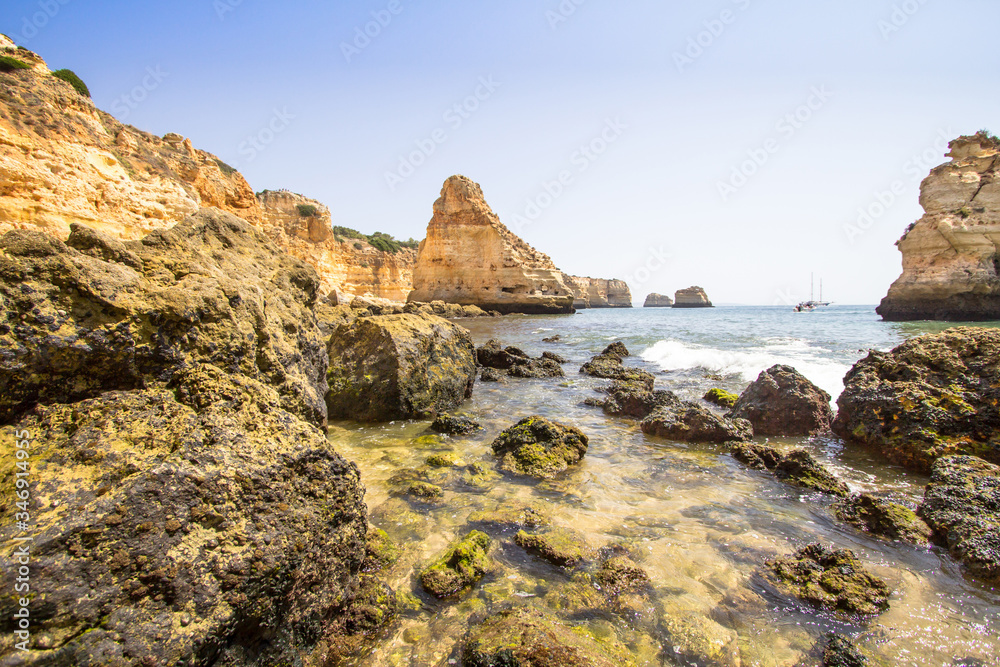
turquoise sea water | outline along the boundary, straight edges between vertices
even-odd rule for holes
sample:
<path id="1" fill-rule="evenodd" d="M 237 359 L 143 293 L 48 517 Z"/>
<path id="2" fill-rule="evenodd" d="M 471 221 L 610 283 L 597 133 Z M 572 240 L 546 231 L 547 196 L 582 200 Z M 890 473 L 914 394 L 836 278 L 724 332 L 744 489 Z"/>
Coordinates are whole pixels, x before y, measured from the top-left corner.
<path id="1" fill-rule="evenodd" d="M 836 519 L 831 497 L 794 488 L 735 462 L 724 446 L 680 443 L 644 435 L 634 420 L 613 418 L 583 403 L 608 382 L 578 374 L 579 366 L 616 339 L 624 341 L 633 354 L 625 363 L 654 372 L 657 386 L 696 401 L 713 385 L 739 392 L 761 371 L 776 363 L 791 364 L 837 399 L 846 370 L 871 349 L 889 350 L 909 337 L 953 326 L 939 323 L 882 323 L 871 307 L 833 306 L 810 313 L 793 313 L 789 307 L 723 307 L 701 310 L 644 309 L 587 311 L 569 316 L 516 316 L 457 321 L 470 330 L 478 346 L 493 337 L 536 356 L 549 350 L 567 357 L 566 378 L 477 383 L 473 397 L 458 410 L 483 423 L 483 431 L 462 439 L 431 435 L 426 420 L 374 425 L 340 422 L 331 426 L 330 439 L 336 448 L 360 466 L 371 520 L 404 547 L 403 558 L 386 577 L 396 589 L 417 596 L 420 608 L 406 613 L 375 651 L 358 664 L 414 666 L 459 664 L 461 636 L 485 615 L 513 601 L 567 614 L 558 601 L 574 573 L 540 562 L 512 543 L 509 535 L 494 535 L 493 567 L 483 581 L 459 599 L 441 602 L 423 593 L 415 575 L 469 528 L 469 513 L 517 503 L 539 504 L 558 526 L 578 531 L 593 549 L 623 541 L 635 551 L 651 579 L 654 595 L 647 610 L 632 618 L 602 615 L 572 616 L 572 622 L 598 637 L 614 636 L 630 648 L 638 665 L 679 665 L 676 638 L 654 622 L 658 614 L 706 629 L 740 657 L 722 664 L 795 667 L 825 631 L 843 631 L 895 666 L 995 666 L 1000 652 L 1000 591 L 966 577 L 961 568 L 943 549 L 888 542 L 857 531 Z M 586 458 L 557 480 L 543 483 L 504 475 L 480 486 L 469 485 L 463 468 L 427 471 L 428 479 L 445 490 L 442 500 L 430 504 L 399 496 L 391 480 L 404 470 L 423 469 L 427 456 L 445 451 L 455 454 L 462 464 L 496 465 L 490 443 L 503 429 L 534 413 L 578 427 L 591 438 Z M 889 611 L 869 623 L 846 622 L 760 587 L 760 563 L 815 541 L 852 551 L 894 590 Z M 887 493 L 915 508 L 928 479 L 880 460 L 875 454 L 829 436 L 770 440 L 779 449 L 805 448 L 856 491 Z M 541 340 L 559 334 L 556 344 Z"/>

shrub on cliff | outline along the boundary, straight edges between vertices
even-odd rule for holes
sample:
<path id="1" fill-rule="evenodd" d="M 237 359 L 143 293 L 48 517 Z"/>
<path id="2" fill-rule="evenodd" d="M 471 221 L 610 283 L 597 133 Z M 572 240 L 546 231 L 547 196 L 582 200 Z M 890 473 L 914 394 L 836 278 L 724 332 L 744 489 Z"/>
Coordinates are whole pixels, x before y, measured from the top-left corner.
<path id="1" fill-rule="evenodd" d="M 68 69 L 62 69 L 51 72 L 53 76 L 68 83 L 80 94 L 86 97 L 91 97 L 90 91 L 86 85 L 75 73 Z"/>
<path id="2" fill-rule="evenodd" d="M 6 73 L 22 69 L 31 69 L 30 65 L 20 60 L 6 56 L 0 56 L 0 72 Z"/>
<path id="3" fill-rule="evenodd" d="M 316 217 L 319 213 L 318 209 L 315 205 L 307 204 L 298 204 L 297 207 L 298 214 L 302 217 Z"/>

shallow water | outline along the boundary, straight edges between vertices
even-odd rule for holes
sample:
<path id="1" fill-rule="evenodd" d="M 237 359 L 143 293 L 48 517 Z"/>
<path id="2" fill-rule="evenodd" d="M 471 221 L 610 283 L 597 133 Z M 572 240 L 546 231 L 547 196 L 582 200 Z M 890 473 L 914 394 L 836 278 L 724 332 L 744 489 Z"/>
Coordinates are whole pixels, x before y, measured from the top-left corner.
<path id="1" fill-rule="evenodd" d="M 474 397 L 458 411 L 479 420 L 486 429 L 469 437 L 428 436 L 429 421 L 414 421 L 375 426 L 336 422 L 329 435 L 338 450 L 361 468 L 371 520 L 404 547 L 404 555 L 387 577 L 395 589 L 416 595 L 420 607 L 405 614 L 362 665 L 455 665 L 458 644 L 466 629 L 498 605 L 517 599 L 544 606 L 561 607 L 559 593 L 571 574 L 528 555 L 507 536 L 494 541 L 495 570 L 458 601 L 438 602 L 422 591 L 415 574 L 470 528 L 465 522 L 471 512 L 517 501 L 542 506 L 556 525 L 580 531 L 592 548 L 623 540 L 642 555 L 640 563 L 651 577 L 657 603 L 665 615 L 709 618 L 737 636 L 743 665 L 794 666 L 826 630 L 849 633 L 894 665 L 951 665 L 964 658 L 992 666 L 1000 652 L 1000 592 L 967 579 L 946 552 L 873 539 L 835 520 L 829 497 L 802 491 L 740 465 L 719 446 L 676 443 L 642 434 L 636 421 L 606 417 L 601 409 L 581 405 L 607 382 L 577 374 L 579 366 L 613 340 L 624 340 L 634 355 L 627 362 L 657 373 L 657 386 L 695 399 L 714 385 L 740 391 L 759 371 L 775 363 L 790 363 L 836 396 L 843 373 L 870 348 L 888 349 L 910 336 L 945 327 L 880 323 L 870 309 L 834 308 L 797 315 L 785 309 L 719 308 L 712 311 L 592 311 L 565 317 L 514 317 L 462 321 L 479 345 L 493 336 L 537 356 L 548 349 L 569 358 L 565 378 L 476 384 Z M 539 483 L 506 476 L 481 489 L 463 481 L 464 467 L 432 472 L 431 481 L 446 490 L 442 502 L 427 504 L 393 496 L 390 478 L 404 468 L 420 468 L 431 454 L 446 451 L 458 453 L 462 463 L 495 464 L 489 445 L 500 431 L 532 413 L 578 427 L 590 437 L 590 448 L 582 463 L 554 482 Z M 894 589 L 890 610 L 864 627 L 847 624 L 774 594 L 753 577 L 761 562 L 814 541 L 849 548 Z M 872 454 L 831 437 L 777 440 L 779 447 L 804 446 L 857 490 L 890 490 L 911 504 L 919 501 L 927 479 L 877 460 Z M 650 611 L 630 619 L 604 615 L 573 619 L 598 637 L 613 635 L 627 644 L 641 665 L 680 664 Z M 764 605 L 746 603 L 750 592 L 763 595 Z M 544 344 L 541 338 L 561 334 L 560 343 Z"/>

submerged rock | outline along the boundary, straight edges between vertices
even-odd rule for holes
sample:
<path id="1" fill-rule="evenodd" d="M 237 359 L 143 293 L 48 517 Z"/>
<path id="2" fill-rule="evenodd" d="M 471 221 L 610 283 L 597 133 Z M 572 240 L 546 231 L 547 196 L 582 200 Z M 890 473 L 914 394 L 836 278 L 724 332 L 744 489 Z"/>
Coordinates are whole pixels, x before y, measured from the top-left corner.
<path id="1" fill-rule="evenodd" d="M 797 450 L 784 454 L 769 446 L 747 442 L 730 442 L 732 457 L 754 469 L 771 471 L 780 480 L 805 488 L 844 497 L 849 494 L 849 489 L 845 483 L 838 479 L 821 465 L 806 450 Z"/>
<path id="2" fill-rule="evenodd" d="M 930 481 L 918 512 L 934 531 L 937 540 L 948 547 L 951 553 L 966 566 L 975 577 L 991 583 L 1000 581 L 1000 467 L 971 456 L 953 456 L 940 459 L 935 463 Z"/>
<path id="3" fill-rule="evenodd" d="M 868 494 L 859 494 L 851 496 L 837 504 L 836 509 L 837 518 L 851 524 L 861 530 L 879 536 L 894 540 L 900 540 L 916 544 L 928 544 L 932 531 L 917 515 L 914 511 L 902 505 Z"/>
<path id="4" fill-rule="evenodd" d="M 326 400 L 330 416 L 374 422 L 412 418 L 454 409 L 471 396 L 476 372 L 473 342 L 467 330 L 436 316 L 404 314 L 364 318 L 337 327 L 329 340 L 330 367 L 327 376 L 329 387 Z"/>
<path id="5" fill-rule="evenodd" d="M 759 436 L 804 436 L 829 430 L 833 415 L 830 405 L 831 396 L 816 386 L 790 366 L 776 365 L 763 372 L 739 397 L 730 413 L 732 417 L 747 419 L 753 426 L 755 434 Z"/>
<path id="6" fill-rule="evenodd" d="M 843 549 L 839 550 L 828 549 L 819 544 L 810 544 L 792 555 L 765 562 L 769 577 L 781 589 L 824 610 L 833 611 L 853 617 L 864 617 L 878 615 L 888 610 L 891 591 L 886 583 L 870 574 L 850 550 Z"/>
<path id="7" fill-rule="evenodd" d="M 829 632 L 818 645 L 816 652 L 820 654 L 822 662 L 822 667 L 888 667 L 886 663 L 872 654 L 844 635 Z"/>
<path id="8" fill-rule="evenodd" d="M 366 538 L 366 553 L 365 560 L 362 566 L 362 571 L 375 573 L 383 571 L 393 566 L 401 556 L 401 548 L 391 540 L 386 532 L 374 526 L 370 526 Z"/>
<path id="9" fill-rule="evenodd" d="M 577 624 L 567 625 L 541 610 L 529 607 L 518 607 L 501 611 L 488 617 L 481 623 L 472 627 L 463 642 L 462 665 L 468 667 L 633 667 L 635 663 L 625 647 L 613 639 L 596 640 Z"/>
<path id="10" fill-rule="evenodd" d="M 441 598 L 453 596 L 471 587 L 483 577 L 491 566 L 488 554 L 491 543 L 490 539 L 484 532 L 472 531 L 451 547 L 436 561 L 420 573 L 421 583 L 425 590 L 435 596 Z"/>
<path id="11" fill-rule="evenodd" d="M 657 408 L 642 421 L 641 428 L 644 433 L 673 440 L 698 443 L 724 443 L 730 441 L 750 440 L 753 436 L 752 426 L 745 420 L 722 417 L 702 406 L 688 401 L 682 401 L 675 396 L 670 402 Z"/>
<path id="12" fill-rule="evenodd" d="M 580 368 L 580 373 L 604 379 L 610 379 L 641 384 L 645 386 L 649 392 L 653 390 L 655 378 L 652 374 L 637 368 L 624 367 L 623 358 L 631 355 L 622 342 L 618 341 L 605 348 L 600 355 L 594 357 Z"/>
<path id="13" fill-rule="evenodd" d="M 719 388 L 712 388 L 703 396 L 703 400 L 713 404 L 727 409 L 732 408 L 739 398 L 738 395 Z"/>
<path id="14" fill-rule="evenodd" d="M 533 359 L 526 353 L 518 348 L 510 346 L 504 349 L 498 340 L 492 339 L 476 350 L 478 364 L 484 367 L 484 377 L 488 368 L 495 371 L 492 375 L 498 376 L 506 375 L 519 378 L 534 378 L 563 377 L 565 374 L 558 360 L 549 352 L 544 353 L 542 358 Z"/>
<path id="15" fill-rule="evenodd" d="M 469 523 L 487 529 L 500 531 L 526 528 L 533 529 L 550 525 L 550 520 L 542 509 L 533 507 L 514 505 L 505 503 L 497 506 L 494 510 L 473 512 L 468 519 Z"/>
<path id="16" fill-rule="evenodd" d="M 838 400 L 839 411 L 833 427 L 835 432 L 846 439 L 872 446 L 894 462 L 922 472 L 929 472 L 936 458 L 957 454 L 974 455 L 1000 465 L 1000 385 L 996 381 L 996 370 L 1000 364 L 1000 329 L 956 328 L 940 333 L 913 338 L 888 353 L 874 352 L 856 364 L 845 378 L 845 391 Z"/>
<path id="17" fill-rule="evenodd" d="M 436 432 L 449 435 L 466 435 L 482 429 L 482 425 L 468 417 L 462 416 L 457 416 L 441 415 L 435 419 L 430 428 Z"/>
<path id="18" fill-rule="evenodd" d="M 500 466 L 503 470 L 545 479 L 554 477 L 582 459 L 588 450 L 588 437 L 578 429 L 560 424 L 538 416 L 523 419 L 500 434 L 492 444 L 493 452 L 501 458 Z"/>
<path id="19" fill-rule="evenodd" d="M 531 553 L 557 566 L 571 568 L 577 566 L 593 552 L 587 545 L 584 537 L 574 531 L 561 528 L 556 528 L 540 533 L 528 533 L 521 529 L 514 537 L 515 543 Z"/>

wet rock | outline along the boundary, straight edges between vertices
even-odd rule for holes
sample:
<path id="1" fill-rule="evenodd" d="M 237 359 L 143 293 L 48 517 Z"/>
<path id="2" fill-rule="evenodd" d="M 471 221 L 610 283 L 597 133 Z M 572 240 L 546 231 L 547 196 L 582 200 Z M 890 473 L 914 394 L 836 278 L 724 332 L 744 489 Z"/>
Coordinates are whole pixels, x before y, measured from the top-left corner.
<path id="1" fill-rule="evenodd" d="M 845 378 L 845 391 L 838 400 L 839 411 L 833 430 L 846 439 L 872 446 L 894 462 L 922 472 L 929 472 L 936 459 L 957 454 L 974 455 L 1000 465 L 1000 385 L 995 380 L 1000 358 L 1000 329 L 956 328 L 940 333 L 913 338 L 890 352 L 873 352 L 855 365 Z"/>
<path id="2" fill-rule="evenodd" d="M 562 340 L 562 339 L 561 335 L 553 335 L 555 336 L 548 337 L 543 339 L 542 342 L 547 343 L 556 343 Z"/>
<path id="3" fill-rule="evenodd" d="M 430 428 L 436 432 L 449 435 L 466 435 L 481 429 L 482 425 L 468 417 L 458 416 L 441 415 L 435 419 Z"/>
<path id="4" fill-rule="evenodd" d="M 460 465 L 457 454 L 450 452 L 433 455 L 427 458 L 425 462 L 427 466 L 437 468 L 448 468 L 455 467 Z"/>
<path id="5" fill-rule="evenodd" d="M 483 346 L 477 349 L 477 362 L 486 369 L 493 369 L 499 372 L 491 375 L 506 375 L 519 378 L 536 378 L 563 377 L 565 374 L 559 362 L 544 355 L 539 359 L 533 359 L 524 351 L 512 346 L 502 349 L 501 342 L 492 339 Z"/>
<path id="6" fill-rule="evenodd" d="M 573 568 L 578 565 L 591 554 L 584 537 L 577 532 L 566 529 L 557 528 L 541 533 L 528 533 L 521 529 L 514 538 L 515 543 L 530 553 L 539 557 L 557 566 Z"/>
<path id="7" fill-rule="evenodd" d="M 849 488 L 821 465 L 805 450 L 795 450 L 787 454 L 783 454 L 774 448 L 756 443 L 730 443 L 732 455 L 739 461 L 754 469 L 772 471 L 778 479 L 797 486 L 843 497 L 849 495 Z"/>
<path id="8" fill-rule="evenodd" d="M 918 517 L 914 511 L 902 505 L 868 494 L 856 494 L 836 504 L 836 517 L 866 532 L 893 540 L 900 540 L 916 544 L 927 544 L 933 531 Z"/>
<path id="9" fill-rule="evenodd" d="M 538 379 L 556 377 L 564 377 L 565 373 L 558 362 L 548 358 L 541 359 L 529 359 L 524 363 L 515 364 L 507 370 L 507 374 L 511 377 L 529 379 L 533 378 Z"/>
<path id="10" fill-rule="evenodd" d="M 680 664 L 709 665 L 731 667 L 739 667 L 741 663 L 737 633 L 724 627 L 702 614 L 689 612 L 666 613 L 661 624 L 669 636 L 667 654 L 673 654 Z"/>
<path id="11" fill-rule="evenodd" d="M 580 368 L 580 372 L 594 377 L 640 383 L 645 386 L 651 392 L 656 378 L 651 374 L 638 368 L 631 368 L 623 366 L 623 355 L 607 351 L 615 347 L 610 346 L 602 354 L 594 357 Z"/>
<path id="12" fill-rule="evenodd" d="M 583 459 L 588 447 L 588 437 L 578 429 L 560 424 L 538 416 L 523 419 L 500 434 L 492 444 L 493 453 L 500 457 L 500 466 L 503 470 L 549 480 Z"/>
<path id="13" fill-rule="evenodd" d="M 485 368 L 490 368 L 500 370 L 506 370 L 516 363 L 516 360 L 528 358 L 527 355 L 516 348 L 510 348 L 504 349 L 500 341 L 491 338 L 487 343 L 476 349 L 477 363 Z"/>
<path id="14" fill-rule="evenodd" d="M 769 561 L 764 565 L 771 579 L 779 588 L 819 608 L 853 617 L 866 617 L 881 614 L 888 610 L 891 591 L 886 583 L 870 574 L 850 550 L 838 550 L 828 549 L 819 544 L 811 544 L 792 555 Z"/>
<path id="15" fill-rule="evenodd" d="M 0 237 L 0 423 L 9 423 L 35 404 L 66 403 L 96 396 L 104 391 L 136 389 L 157 381 L 168 381 L 178 370 L 204 362 L 278 388 L 282 407 L 316 425 L 325 423 L 325 374 L 328 361 L 313 309 L 318 298 L 319 278 L 313 268 L 284 254 L 249 223 L 217 209 L 204 209 L 169 229 L 155 231 L 140 241 L 119 242 L 77 224 L 67 244 L 43 233 L 15 230 Z"/>
<path id="16" fill-rule="evenodd" d="M 471 396 L 476 371 L 474 346 L 468 331 L 437 316 L 403 314 L 366 318 L 339 326 L 329 340 L 330 367 L 327 376 L 329 387 L 326 400 L 330 416 L 374 422 L 412 418 L 453 409 Z"/>
<path id="17" fill-rule="evenodd" d="M 790 366 L 776 365 L 762 373 L 740 396 L 730 412 L 731 417 L 747 419 L 753 426 L 755 434 L 759 436 L 803 436 L 829 430 L 833 415 L 830 405 L 831 396 L 816 386 Z"/>
<path id="18" fill-rule="evenodd" d="M 616 380 L 607 390 L 608 398 L 600 404 L 607 414 L 614 416 L 631 417 L 638 419 L 644 419 L 659 407 L 669 406 L 679 408 L 682 402 L 676 395 L 671 392 L 661 390 L 653 391 L 650 385 L 640 382 Z"/>
<path id="19" fill-rule="evenodd" d="M 552 352 L 548 351 L 542 353 L 542 358 L 550 360 L 555 362 L 559 364 L 564 364 L 569 363 L 568 359 L 562 356 Z"/>
<path id="20" fill-rule="evenodd" d="M 675 398 L 670 402 L 657 408 L 641 422 L 641 429 L 646 434 L 679 441 L 701 443 L 724 443 L 728 441 L 737 441 L 750 440 L 753 436 L 753 431 L 748 421 L 740 419 L 731 419 L 720 416 L 703 406 Z"/>
<path id="21" fill-rule="evenodd" d="M 0 428 L 4 441 L 14 442 L 14 432 L 30 432 L 35 490 L 46 500 L 31 511 L 35 535 L 32 551 L 32 619 L 52 635 L 51 648 L 42 652 L 45 664 L 137 664 L 125 655 L 141 655 L 150 664 L 177 664 L 193 655 L 238 665 L 247 653 L 273 665 L 311 654 L 317 641 L 340 630 L 339 616 L 356 593 L 367 530 L 362 488 L 357 468 L 334 452 L 321 431 L 285 410 L 279 391 L 252 378 L 205 364 L 176 373 L 169 387 L 109 392 L 71 404 L 52 403 L 38 407 L 14 426 Z M 8 524 L 0 533 L 2 548 L 14 550 L 14 527 Z M 272 640 L 263 645 L 258 634 L 241 632 L 241 628 L 268 626 Z M 15 599 L 5 595 L 0 601 L 4 618 L 13 618 Z M 13 591 L 15 571 L 5 567 L 0 579 Z M 4 448 L 3 465 L 14 468 L 13 448 Z"/>
<path id="22" fill-rule="evenodd" d="M 628 593 L 644 592 L 651 582 L 648 574 L 638 565 L 633 561 L 629 554 L 620 549 L 608 549 L 602 556 L 600 568 L 596 574 L 595 579 L 607 596 L 617 596 Z"/>
<path id="23" fill-rule="evenodd" d="M 719 388 L 712 388 L 703 396 L 703 400 L 718 406 L 729 409 L 733 407 L 739 398 L 738 395 Z"/>
<path id="24" fill-rule="evenodd" d="M 425 501 L 436 501 L 441 499 L 444 494 L 442 489 L 438 486 L 427 482 L 419 481 L 414 481 L 401 485 L 401 492 L 405 495 Z"/>
<path id="25" fill-rule="evenodd" d="M 482 368 L 480 375 L 480 380 L 483 382 L 489 382 L 504 383 L 507 374 L 502 371 L 490 368 Z"/>
<path id="26" fill-rule="evenodd" d="M 863 649 L 849 638 L 841 634 L 830 633 L 824 639 L 826 644 L 822 649 L 822 667 L 887 667 L 886 663 Z"/>
<path id="27" fill-rule="evenodd" d="M 472 627 L 463 642 L 462 666 L 469 667 L 634 667 L 635 664 L 626 648 L 615 640 L 607 639 L 598 642 L 577 624 L 571 626 L 540 610 L 529 607 L 517 607 L 501 611 L 488 617 L 481 623 Z"/>
<path id="28" fill-rule="evenodd" d="M 632 355 L 622 341 L 617 341 L 608 346 L 602 351 L 601 355 L 616 355 L 620 357 L 627 357 Z"/>
<path id="29" fill-rule="evenodd" d="M 355 596 L 317 647 L 316 653 L 324 657 L 327 665 L 361 654 L 366 647 L 371 647 L 379 638 L 383 629 L 395 619 L 399 605 L 396 594 L 390 587 L 375 576 L 364 574 L 359 576 L 359 586 Z"/>
<path id="30" fill-rule="evenodd" d="M 477 583 L 486 573 L 490 566 L 488 553 L 491 543 L 490 539 L 484 532 L 472 531 L 451 547 L 436 561 L 420 573 L 421 584 L 426 591 L 439 598 L 451 597 L 462 592 Z"/>
<path id="31" fill-rule="evenodd" d="M 382 572 L 393 566 L 398 560 L 401 554 L 401 549 L 391 540 L 386 532 L 374 526 L 370 526 L 366 538 L 366 555 L 361 571 L 372 573 Z"/>
<path id="32" fill-rule="evenodd" d="M 935 464 L 918 513 L 934 531 L 936 540 L 947 547 L 954 557 L 961 561 L 975 577 L 991 583 L 1000 581 L 1000 467 L 971 456 L 952 456 L 939 459 Z"/>
<path id="33" fill-rule="evenodd" d="M 491 466 L 481 462 L 477 462 L 466 466 L 462 476 L 462 483 L 471 488 L 482 490 L 492 488 L 500 480 L 501 475 Z"/>
<path id="34" fill-rule="evenodd" d="M 488 530 L 506 531 L 511 530 L 519 530 L 523 528 L 533 529 L 548 526 L 551 522 L 542 509 L 534 507 L 521 506 L 505 503 L 497 506 L 494 510 L 473 512 L 468 518 L 468 522 Z"/>

